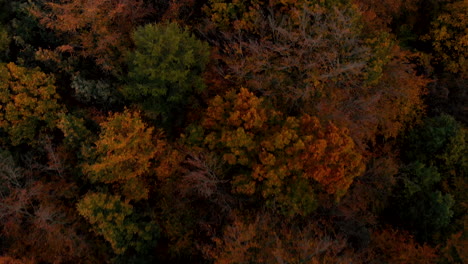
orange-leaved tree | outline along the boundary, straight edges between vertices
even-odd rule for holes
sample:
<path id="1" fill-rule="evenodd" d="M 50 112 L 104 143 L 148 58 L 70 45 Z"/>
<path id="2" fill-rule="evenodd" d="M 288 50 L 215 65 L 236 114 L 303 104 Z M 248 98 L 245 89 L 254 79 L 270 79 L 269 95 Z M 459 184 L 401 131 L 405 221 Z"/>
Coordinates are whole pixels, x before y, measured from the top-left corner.
<path id="1" fill-rule="evenodd" d="M 297 117 L 287 116 L 266 106 L 262 99 L 257 97 L 245 88 L 241 88 L 240 93 L 229 92 L 223 97 L 217 96 L 211 101 L 202 124 L 206 134 L 204 144 L 211 150 L 221 154 L 223 158 L 233 169 L 236 173 L 232 176 L 233 193 L 248 195 L 257 195 L 266 201 L 266 204 L 288 215 L 300 214 L 305 215 L 311 212 L 317 205 L 316 193 L 325 193 L 339 198 L 344 195 L 352 182 L 353 178 L 361 174 L 363 167 L 362 156 L 358 152 L 346 129 L 342 129 L 329 122 L 322 122 L 318 118 L 307 115 Z"/>
<path id="2" fill-rule="evenodd" d="M 248 28 L 235 33 L 226 28 L 213 41 L 218 47 L 219 58 L 225 63 L 219 65 L 224 71 L 224 78 L 248 88 L 270 102 L 282 112 L 295 115 L 304 113 L 332 121 L 341 127 L 347 127 L 352 137 L 362 150 L 378 136 L 395 137 L 403 127 L 415 118 L 423 107 L 421 96 L 428 81 L 423 76 L 417 76 L 408 58 L 414 55 L 400 50 L 390 34 L 384 32 L 366 35 L 361 21 L 362 15 L 356 7 L 349 4 L 329 4 L 334 1 L 324 1 L 320 4 L 298 5 L 291 3 L 286 6 L 276 3 L 265 9 L 256 5 L 246 8 L 244 20 L 252 12 L 256 13 L 254 25 L 250 23 Z M 237 5 L 244 6 L 238 1 L 231 4 L 219 3 L 213 6 L 237 10 Z"/>
<path id="3" fill-rule="evenodd" d="M 119 190 L 128 200 L 139 200 L 147 198 L 149 190 L 145 182 L 145 178 L 149 173 L 152 159 L 162 152 L 165 146 L 161 132 L 153 133 L 155 128 L 149 127 L 143 121 L 138 113 L 127 109 L 122 113 L 116 113 L 111 115 L 106 121 L 101 124 L 101 132 L 98 140 L 94 143 L 95 147 L 88 149 L 84 149 L 85 153 L 91 159 L 83 165 L 83 171 L 93 183 L 103 183 L 111 185 L 118 186 Z"/>
<path id="4" fill-rule="evenodd" d="M 138 0 L 67 0 L 53 1 L 45 0 L 38 3 L 35 7 L 30 9 L 31 13 L 39 19 L 40 23 L 52 30 L 65 42 L 54 50 L 60 53 L 66 52 L 75 53 L 83 57 L 89 57 L 102 69 L 114 73 L 118 73 L 125 53 L 132 43 L 130 34 L 141 19 L 150 13 L 152 9 L 145 6 L 144 1 Z"/>
<path id="5" fill-rule="evenodd" d="M 426 264 L 431 264 L 436 263 L 438 257 L 436 249 L 428 245 L 421 245 L 414 241 L 414 239 L 409 235 L 405 233 L 390 229 L 382 229 L 384 230 L 377 231 L 372 234 L 371 243 L 369 247 L 363 252 L 365 254 L 362 258 L 363 262 L 379 260 L 385 263 Z"/>

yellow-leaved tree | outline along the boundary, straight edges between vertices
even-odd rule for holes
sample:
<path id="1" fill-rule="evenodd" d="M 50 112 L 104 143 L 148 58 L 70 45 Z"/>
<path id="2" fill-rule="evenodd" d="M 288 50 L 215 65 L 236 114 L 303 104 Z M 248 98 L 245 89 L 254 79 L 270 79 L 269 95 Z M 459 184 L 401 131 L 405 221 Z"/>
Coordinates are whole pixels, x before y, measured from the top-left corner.
<path id="1" fill-rule="evenodd" d="M 55 128 L 58 121 L 58 113 L 64 112 L 64 108 L 58 103 L 60 97 L 56 92 L 56 88 L 54 84 L 55 80 L 53 76 L 41 72 L 38 68 L 32 69 L 27 68 L 11 63 L 6 64 L 0 64 L 0 129 L 6 133 L 8 138 L 6 141 L 14 145 L 18 145 L 22 143 L 33 144 L 38 135 L 41 130 L 51 129 Z"/>
<path id="2" fill-rule="evenodd" d="M 83 170 L 92 182 L 97 183 L 103 183 L 120 187 L 119 190 L 128 200 L 139 200 L 147 198 L 148 190 L 145 181 L 145 177 L 149 171 L 151 161 L 164 147 L 165 143 L 161 138 L 162 134 L 159 132 L 154 135 L 154 128 L 147 126 L 141 118 L 139 112 L 134 112 L 126 110 L 122 113 L 117 113 L 110 116 L 107 121 L 101 124 L 101 133 L 93 148 L 85 150 L 90 158 L 89 162 L 83 165 Z"/>
<path id="3" fill-rule="evenodd" d="M 83 148 L 83 152 L 88 160 L 82 167 L 83 171 L 94 184 L 107 186 L 107 190 L 102 188 L 97 191 L 90 191 L 79 201 L 77 207 L 80 214 L 93 226 L 96 233 L 103 236 L 105 240 L 109 242 L 116 254 L 124 254 L 130 247 L 140 252 L 151 249 L 159 233 L 159 228 L 153 217 L 148 215 L 149 211 L 143 212 L 134 212 L 132 203 L 148 199 L 149 191 L 148 177 L 150 176 L 150 167 L 153 159 L 164 151 L 165 145 L 161 133 L 154 133 L 154 128 L 146 126 L 139 113 L 127 109 L 122 113 L 111 114 L 109 118 L 101 124 L 101 132 L 95 146 L 89 149 Z"/>

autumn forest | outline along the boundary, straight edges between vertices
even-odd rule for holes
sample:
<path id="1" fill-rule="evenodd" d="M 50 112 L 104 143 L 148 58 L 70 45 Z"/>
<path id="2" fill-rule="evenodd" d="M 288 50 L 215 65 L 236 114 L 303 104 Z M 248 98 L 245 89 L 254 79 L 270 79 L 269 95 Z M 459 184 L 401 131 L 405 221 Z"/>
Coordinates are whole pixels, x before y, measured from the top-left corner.
<path id="1" fill-rule="evenodd" d="M 467 207 L 468 137 L 468 0 L 0 0 L 0 264 L 174 263 L 357 264 L 431 264 L 468 263 Z"/>

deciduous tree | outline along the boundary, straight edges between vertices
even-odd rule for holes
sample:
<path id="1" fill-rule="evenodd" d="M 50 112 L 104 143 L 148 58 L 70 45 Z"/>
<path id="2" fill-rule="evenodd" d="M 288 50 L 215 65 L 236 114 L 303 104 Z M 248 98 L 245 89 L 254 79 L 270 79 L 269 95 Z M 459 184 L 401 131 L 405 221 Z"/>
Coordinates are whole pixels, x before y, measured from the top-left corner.
<path id="1" fill-rule="evenodd" d="M 206 247 L 205 251 L 208 257 L 218 264 L 225 263 L 313 263 L 354 263 L 352 256 L 346 249 L 346 243 L 340 238 L 333 238 L 329 236 L 322 230 L 310 222 L 301 227 L 285 222 L 266 213 L 258 213 L 252 220 L 247 217 L 235 216 L 233 222 L 226 226 L 221 236 L 214 238 L 215 247 Z"/>
<path id="2" fill-rule="evenodd" d="M 65 109 L 57 102 L 60 98 L 56 92 L 56 88 L 54 84 L 54 77 L 41 72 L 38 68 L 34 69 L 30 69 L 11 63 L 7 64 L 0 64 L 0 127 L 8 134 L 9 138 L 8 142 L 13 145 L 17 145 L 23 143 L 33 144 L 39 133 L 42 130 L 55 128 L 58 120 L 58 114 Z"/>
<path id="3" fill-rule="evenodd" d="M 72 205 L 76 197 L 75 186 L 61 178 L 48 174 L 37 164 L 32 164 L 31 168 L 25 169 L 17 166 L 9 153 L 2 151 L 0 157 L 0 229 L 2 236 L 2 254 L 8 254 L 9 256 L 22 258 L 26 256 L 35 263 L 39 262 L 58 263 L 83 263 L 96 261 L 91 241 L 87 241 L 87 237 L 82 226 L 78 220 L 78 216 Z M 47 182 L 46 178 L 52 178 L 51 182 Z"/>
<path id="4" fill-rule="evenodd" d="M 92 149 L 84 149 L 86 155 L 90 155 L 90 160 L 83 165 L 83 170 L 92 182 L 119 186 L 121 192 L 128 200 L 139 200 L 147 198 L 149 190 L 145 183 L 145 177 L 149 171 L 151 164 L 151 160 L 163 151 L 165 143 L 161 138 L 161 132 L 153 134 L 154 129 L 146 125 L 141 118 L 139 112 L 133 112 L 127 109 L 122 113 L 117 113 L 110 116 L 105 122 L 101 124 L 101 132 L 99 138 Z"/>
<path id="5" fill-rule="evenodd" d="M 432 29 L 429 35 L 425 39 L 430 39 L 434 49 L 436 57 L 436 61 L 442 64 L 447 71 L 457 74 L 462 78 L 468 78 L 468 63 L 467 59 L 468 49 L 468 30 L 466 26 L 468 22 L 466 15 L 468 12 L 468 2 L 464 0 L 459 0 L 457 1 L 448 1 L 439 15 L 432 23 Z"/>
<path id="6" fill-rule="evenodd" d="M 271 207 L 275 207 L 286 214 L 308 214 L 315 208 L 317 199 L 314 195 L 318 192 L 323 192 L 339 198 L 345 193 L 354 178 L 362 172 L 362 156 L 357 152 L 353 141 L 348 135 L 346 130 L 337 127 L 331 123 L 323 123 L 318 118 L 305 115 L 298 117 L 286 117 L 280 113 L 265 106 L 262 99 L 258 98 L 246 89 L 242 88 L 239 93 L 230 92 L 226 94 L 224 98 L 218 96 L 212 100 L 202 125 L 206 132 L 206 136 L 204 142 L 209 149 L 223 155 L 223 159 L 232 166 L 237 167 L 238 174 L 233 175 L 232 184 L 234 193 L 249 195 L 261 195 Z"/>
<path id="7" fill-rule="evenodd" d="M 127 202 L 122 202 L 120 196 L 101 193 L 87 193 L 84 197 L 77 205 L 78 212 L 87 219 L 94 228 L 96 233 L 103 236 L 106 241 L 110 243 L 113 249 L 116 254 L 122 254 L 130 248 L 134 248 L 138 251 L 143 251 L 147 248 L 147 244 L 153 244 L 158 234 L 158 227 L 156 223 L 152 222 L 139 221 L 131 205 Z"/>
<path id="8" fill-rule="evenodd" d="M 30 10 L 46 28 L 53 30 L 59 37 L 63 39 L 64 44 L 54 50 L 59 53 L 68 53 L 77 54 L 83 57 L 90 57 L 105 71 L 115 73 L 121 73 L 121 64 L 125 53 L 132 43 L 130 35 L 141 19 L 150 13 L 152 9 L 145 6 L 144 2 L 140 0 L 67 0 L 53 1 L 45 0 L 38 3 L 35 7 Z"/>

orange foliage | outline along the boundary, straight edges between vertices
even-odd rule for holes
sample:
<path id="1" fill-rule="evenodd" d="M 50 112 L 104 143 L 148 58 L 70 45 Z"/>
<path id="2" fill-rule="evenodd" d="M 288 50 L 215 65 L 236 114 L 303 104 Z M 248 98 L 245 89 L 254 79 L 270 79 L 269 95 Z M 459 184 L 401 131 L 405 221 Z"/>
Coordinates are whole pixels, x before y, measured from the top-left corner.
<path id="1" fill-rule="evenodd" d="M 356 150 L 353 140 L 348 136 L 348 132 L 330 123 L 324 126 L 318 118 L 305 115 L 298 118 L 294 117 L 284 117 L 281 113 L 266 107 L 262 100 L 244 88 L 237 94 L 230 92 L 223 98 L 219 96 L 214 98 L 208 108 L 202 125 L 208 131 L 204 141 L 208 148 L 221 154 L 223 158 L 231 166 L 241 165 L 248 170 L 233 177 L 233 192 L 250 195 L 261 194 L 270 203 L 283 208 L 284 212 L 292 213 L 307 214 L 314 208 L 314 192 L 323 191 L 338 198 L 344 194 L 352 182 L 353 178 L 361 174 L 363 169 L 362 157 Z"/>
<path id="2" fill-rule="evenodd" d="M 364 167 L 362 157 L 356 151 L 353 140 L 347 135 L 349 131 L 340 129 L 330 122 L 325 128 L 320 127 L 318 119 L 305 115 L 301 121 L 301 129 L 308 135 L 315 135 L 317 138 L 313 144 L 308 136 L 304 142 L 306 148 L 300 159 L 304 165 L 306 177 L 311 177 L 322 185 L 326 191 L 331 194 L 337 194 L 337 196 L 342 196 L 350 186 L 354 177 L 362 174 Z"/>
<path id="3" fill-rule="evenodd" d="M 50 263 L 85 263 L 92 260 L 92 256 L 88 255 L 90 248 L 85 236 L 80 233 L 80 224 L 76 213 L 73 207 L 66 203 L 73 195 L 75 186 L 66 182 L 62 179 L 56 179 L 45 184 L 42 180 L 36 180 L 41 176 L 32 171 L 25 171 L 19 168 L 12 168 L 5 170 L 8 160 L 2 155 L 0 178 L 2 185 L 0 204 L 0 224 L 3 241 L 9 245 L 5 252 L 10 256 L 27 257 L 35 263 L 45 262 Z M 23 263 L 17 260 L 2 258 L 0 263 Z M 32 263 L 25 259 L 24 263 Z"/>
<path id="4" fill-rule="evenodd" d="M 27 259 L 23 258 L 24 259 L 18 259 L 7 256 L 1 256 L 0 259 L 0 264 L 34 264 L 34 261 L 32 260 Z"/>
<path id="5" fill-rule="evenodd" d="M 447 262 L 448 263 L 467 263 L 468 259 L 468 251 L 465 249 L 468 244 L 468 239 L 465 231 L 461 231 L 455 234 L 454 234 L 448 239 L 445 247 L 440 251 Z M 465 224 L 467 217 L 465 215 Z"/>
<path id="6" fill-rule="evenodd" d="M 145 176 L 149 173 L 152 159 L 164 151 L 165 143 L 160 132 L 153 138 L 153 128 L 148 126 L 142 121 L 139 113 L 126 110 L 122 113 L 117 113 L 109 117 L 106 122 L 101 124 L 102 131 L 99 138 L 95 143 L 96 146 L 90 150 L 84 149 L 86 155 L 94 156 L 95 160 L 83 165 L 83 170 L 93 182 L 101 182 L 120 186 L 122 193 L 129 199 L 133 199 L 138 200 L 147 198 L 149 191 L 145 183 Z"/>
<path id="7" fill-rule="evenodd" d="M 372 260 L 379 259 L 388 263 L 403 264 L 431 264 L 437 262 L 437 250 L 427 245 L 420 245 L 416 242 L 413 239 L 410 235 L 393 230 L 385 229 L 378 232 L 374 232 L 372 239 L 371 245 L 367 250 L 367 259 Z"/>
<path id="8" fill-rule="evenodd" d="M 306 114 L 319 117 L 324 120 L 331 120 L 339 127 L 346 127 L 361 152 L 365 152 L 368 143 L 373 142 L 378 135 L 387 138 L 396 137 L 402 129 L 414 122 L 423 110 L 423 103 L 421 99 L 429 80 L 422 76 L 417 76 L 410 61 L 418 56 L 399 49 L 390 34 L 382 30 L 370 34 L 368 29 L 363 30 L 362 22 L 363 16 L 357 6 L 330 1 L 311 2 L 295 1 L 234 1 L 212 0 L 207 7 L 212 19 L 223 33 L 217 45 L 220 60 L 225 63 L 225 71 L 221 73 L 225 79 L 248 88 L 285 113 Z M 412 10 L 415 2 L 405 3 L 399 0 L 390 0 L 376 4 L 375 8 L 391 14 L 401 9 Z M 363 6 L 372 2 L 363 0 Z M 240 31 L 232 31 L 233 27 Z M 237 13 L 243 14 L 236 17 Z"/>
<path id="9" fill-rule="evenodd" d="M 32 14 L 38 18 L 41 24 L 57 33 L 57 35 L 64 38 L 66 43 L 55 50 L 60 53 L 65 52 L 76 53 L 83 57 L 91 57 L 104 71 L 118 72 L 120 65 L 123 61 L 123 56 L 131 43 L 132 43 L 130 35 L 137 24 L 144 17 L 153 11 L 145 5 L 143 1 L 139 0 L 62 0 L 58 1 L 45 1 L 44 9 L 34 8 L 30 10 Z"/>
<path id="10" fill-rule="evenodd" d="M 401 50 L 397 47 L 387 43 L 389 50 L 387 57 L 388 63 L 379 58 L 374 64 L 377 69 L 381 67 L 379 77 L 372 83 L 364 84 L 354 89 L 344 89 L 336 90 L 335 97 L 321 99 L 316 107 L 321 115 L 326 116 L 340 126 L 347 127 L 352 137 L 362 150 L 366 148 L 364 144 L 375 141 L 376 134 L 388 138 L 394 138 L 405 128 L 409 127 L 418 122 L 424 110 L 424 104 L 422 97 L 426 92 L 426 87 L 430 80 L 423 76 L 418 76 L 413 69 L 414 65 L 410 64 L 410 58 L 419 56 Z"/>
<path id="11" fill-rule="evenodd" d="M 389 30 L 388 26 L 389 27 L 393 19 L 396 18 L 404 12 L 413 12 L 417 10 L 419 2 L 419 0 L 410 0 L 412 1 L 398 0 L 352 0 L 358 6 L 361 11 L 364 24 L 367 30 L 375 31 L 384 30 Z"/>
<path id="12" fill-rule="evenodd" d="M 282 222 L 277 218 L 266 213 L 258 213 L 254 219 L 242 218 L 234 215 L 234 221 L 226 227 L 221 237 L 217 237 L 213 239 L 215 243 L 215 247 L 205 247 L 205 254 L 217 264 L 240 263 L 295 263 L 326 264 L 338 264 L 353 263 L 350 253 L 345 250 L 346 244 L 342 239 L 334 239 L 329 236 L 313 223 L 308 223 L 303 227 L 299 227 L 289 223 Z"/>

